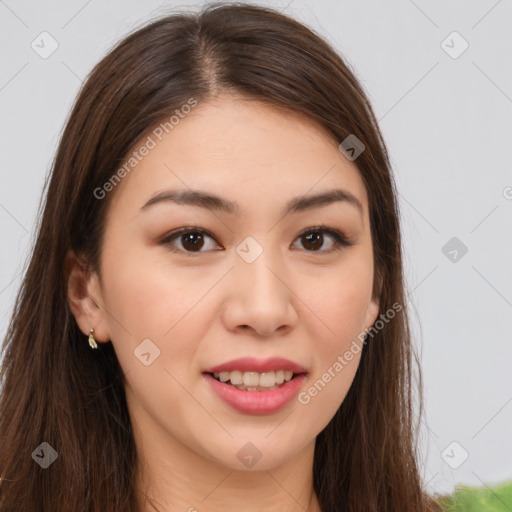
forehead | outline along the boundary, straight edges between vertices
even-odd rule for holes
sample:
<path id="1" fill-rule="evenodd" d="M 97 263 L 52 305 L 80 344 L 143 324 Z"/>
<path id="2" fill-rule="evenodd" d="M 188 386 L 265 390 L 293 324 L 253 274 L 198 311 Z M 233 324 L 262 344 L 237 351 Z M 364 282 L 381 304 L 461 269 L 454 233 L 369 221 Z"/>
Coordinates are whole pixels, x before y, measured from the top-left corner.
<path id="1" fill-rule="evenodd" d="M 150 196 L 168 189 L 202 189 L 247 206 L 255 205 L 256 198 L 259 205 L 274 204 L 280 207 L 294 197 L 341 187 L 356 196 L 366 210 L 368 196 L 356 165 L 344 157 L 338 149 L 338 142 L 317 123 L 295 112 L 251 99 L 223 96 L 197 105 L 190 113 L 175 118 L 174 124 L 160 125 L 144 136 L 135 150 L 139 155 L 137 162 L 116 188 L 111 207 L 131 205 L 139 209 Z M 150 148 L 141 158 L 143 145 Z M 130 153 L 123 164 L 129 162 Z"/>

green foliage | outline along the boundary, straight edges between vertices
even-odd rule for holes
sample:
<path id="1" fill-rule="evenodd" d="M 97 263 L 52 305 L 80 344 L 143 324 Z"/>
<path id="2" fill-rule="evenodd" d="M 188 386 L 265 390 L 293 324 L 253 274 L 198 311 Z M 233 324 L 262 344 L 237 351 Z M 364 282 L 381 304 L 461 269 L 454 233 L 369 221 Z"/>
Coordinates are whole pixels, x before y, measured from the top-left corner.
<path id="1" fill-rule="evenodd" d="M 443 496 L 437 499 L 445 512 L 512 512 L 512 482 L 508 482 L 491 488 L 486 487 L 478 488 L 462 485 L 457 486 L 452 494 L 448 496 Z"/>

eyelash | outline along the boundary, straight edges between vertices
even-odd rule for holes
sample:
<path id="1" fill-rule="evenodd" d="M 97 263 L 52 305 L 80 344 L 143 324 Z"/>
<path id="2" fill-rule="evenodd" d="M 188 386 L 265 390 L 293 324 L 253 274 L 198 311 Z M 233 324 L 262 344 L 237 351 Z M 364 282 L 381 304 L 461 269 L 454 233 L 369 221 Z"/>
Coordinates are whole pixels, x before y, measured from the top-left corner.
<path id="1" fill-rule="evenodd" d="M 319 233 L 330 235 L 334 240 L 334 244 L 329 250 L 311 250 L 303 249 L 307 252 L 312 253 L 331 253 L 353 245 L 353 243 L 348 241 L 346 237 L 339 230 L 323 225 L 318 225 L 302 231 L 297 237 L 298 239 L 310 233 L 321 234 Z M 172 244 L 173 240 L 184 234 L 191 233 L 205 235 L 211 238 L 219 245 L 221 245 L 211 233 L 204 229 L 192 227 L 185 227 L 172 232 L 159 242 L 160 244 L 168 247 L 171 251 L 191 255 L 209 251 L 189 251 L 178 248 Z"/>

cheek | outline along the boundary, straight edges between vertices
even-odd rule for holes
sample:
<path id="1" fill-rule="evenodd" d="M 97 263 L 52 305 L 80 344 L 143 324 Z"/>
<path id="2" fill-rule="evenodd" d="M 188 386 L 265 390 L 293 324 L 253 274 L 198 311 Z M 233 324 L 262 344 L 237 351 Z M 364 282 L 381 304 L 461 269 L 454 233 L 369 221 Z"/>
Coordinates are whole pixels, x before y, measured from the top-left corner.
<path id="1" fill-rule="evenodd" d="M 357 348 L 362 346 L 363 326 L 372 287 L 356 286 L 350 286 L 346 282 L 344 287 L 340 288 L 339 283 L 331 283 L 318 298 L 317 306 L 314 310 L 319 312 L 318 316 L 322 321 L 315 321 L 315 332 L 311 332 L 311 339 L 315 341 L 314 349 L 317 365 L 317 372 L 322 373 L 326 371 L 342 356 L 352 349 L 356 353 L 349 354 L 345 364 L 352 368 L 343 370 L 343 377 L 337 377 L 337 382 L 341 385 L 341 380 L 354 375 L 359 361 L 359 353 Z"/>
<path id="2" fill-rule="evenodd" d="M 352 383 L 360 361 L 366 314 L 371 298 L 373 276 L 372 271 L 371 252 L 363 251 L 358 253 L 354 252 L 353 257 L 347 258 L 343 265 L 339 266 L 338 272 L 316 279 L 319 285 L 314 294 L 310 292 L 305 302 L 313 313 L 308 315 L 309 338 L 314 341 L 314 371 L 311 375 L 302 403 L 310 403 L 318 411 L 322 411 L 321 416 L 325 425 L 342 403 Z"/>
<path id="3" fill-rule="evenodd" d="M 191 373 L 197 371 L 199 376 L 200 369 L 192 366 L 200 344 L 214 319 L 215 309 L 212 305 L 215 293 L 214 289 L 219 280 L 219 272 L 213 272 L 207 267 L 182 267 L 177 269 L 167 262 L 165 254 L 158 251 L 157 257 L 152 259 L 150 251 L 133 248 L 117 252 L 113 246 L 105 248 L 103 261 L 105 306 L 109 314 L 109 323 L 112 342 L 121 365 L 126 373 L 135 370 L 130 379 L 136 379 L 142 370 L 140 389 L 161 389 L 163 382 L 175 382 L 171 375 L 179 382 L 189 382 Z M 146 368 L 136 356 L 148 351 L 158 357 Z"/>
<path id="4" fill-rule="evenodd" d="M 309 281 L 310 285 L 316 282 L 309 292 L 304 288 L 304 292 L 309 298 L 306 302 L 321 321 L 317 322 L 318 327 L 324 334 L 320 338 L 326 340 L 327 347 L 341 348 L 354 337 L 358 336 L 364 329 L 367 312 L 371 298 L 373 282 L 373 268 L 370 249 L 362 247 L 358 250 L 354 250 L 333 272 L 324 273 Z"/>
<path id="5" fill-rule="evenodd" d="M 190 376 L 197 369 L 191 367 L 199 342 L 204 336 L 205 329 L 211 319 L 207 316 L 205 296 L 218 280 L 218 276 L 205 273 L 198 278 L 198 269 L 181 269 L 177 273 L 161 259 L 157 262 L 149 259 L 136 251 L 127 249 L 121 252 L 105 250 L 103 263 L 105 308 L 108 312 L 112 343 L 131 389 L 136 391 L 138 397 L 157 418 L 159 411 L 178 410 L 188 414 L 199 414 L 191 402 L 183 399 L 183 383 L 190 383 Z M 196 272 L 193 280 L 191 272 Z"/>
<path id="6" fill-rule="evenodd" d="M 352 384 L 360 362 L 361 353 L 364 348 L 362 342 L 362 326 L 367 308 L 369 292 L 363 288 L 346 288 L 340 292 L 339 286 L 332 286 L 326 288 L 325 293 L 319 298 L 321 307 L 317 308 L 322 322 L 315 321 L 316 329 L 311 331 L 310 336 L 314 342 L 312 346 L 314 357 L 313 370 L 309 377 L 307 386 L 298 398 L 299 403 L 311 411 L 317 419 L 316 429 L 320 431 L 327 425 L 343 402 Z"/>
<path id="7" fill-rule="evenodd" d="M 208 275 L 205 270 L 183 268 L 178 271 L 172 268 L 159 251 L 149 251 L 130 247 L 120 251 L 111 246 L 105 248 L 103 261 L 105 306 L 117 322 L 110 322 L 112 327 L 117 328 L 114 324 L 119 323 L 130 333 L 137 337 L 151 337 L 162 339 L 178 328 L 182 319 L 188 321 L 188 314 L 201 299 L 215 281 L 215 276 Z M 151 258 L 151 252 L 158 253 L 158 259 Z"/>

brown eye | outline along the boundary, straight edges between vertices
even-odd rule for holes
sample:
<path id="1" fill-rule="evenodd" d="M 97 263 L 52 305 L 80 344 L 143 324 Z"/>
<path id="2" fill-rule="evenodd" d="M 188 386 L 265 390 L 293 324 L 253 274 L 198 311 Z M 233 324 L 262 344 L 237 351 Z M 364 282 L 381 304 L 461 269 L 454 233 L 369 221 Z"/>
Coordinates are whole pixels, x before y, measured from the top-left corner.
<path id="1" fill-rule="evenodd" d="M 212 235 L 203 229 L 187 227 L 177 230 L 165 237 L 159 244 L 169 247 L 173 252 L 189 253 L 187 254 L 206 252 L 223 248 L 220 245 Z M 297 238 L 301 243 L 302 248 L 309 252 L 328 253 L 352 245 L 341 232 L 335 229 L 321 226 L 317 226 L 302 232 Z M 328 246 L 324 247 L 327 241 Z"/>
<path id="2" fill-rule="evenodd" d="M 159 243 L 169 246 L 172 250 L 178 252 L 195 253 L 205 252 L 219 247 L 212 236 L 202 229 L 183 228 L 170 234 Z M 209 240 L 213 240 L 213 245 L 210 241 L 210 247 L 208 247 Z M 206 246 L 206 249 L 202 249 Z"/>
<path id="3" fill-rule="evenodd" d="M 196 250 L 200 250 L 204 244 L 204 239 L 202 234 L 197 232 L 192 232 L 181 235 L 181 242 L 183 247 L 187 250 L 195 251 Z"/>
<path id="4" fill-rule="evenodd" d="M 297 237 L 302 241 L 302 245 L 308 252 L 328 252 L 352 245 L 340 231 L 330 228 L 326 228 L 319 226 L 321 227 L 310 228 Z M 322 250 L 326 238 L 333 240 L 328 248 Z"/>
<path id="5" fill-rule="evenodd" d="M 309 249 L 316 250 L 322 247 L 323 243 L 323 234 L 318 232 L 313 232 L 315 233 L 310 233 L 306 235 L 303 235 L 304 244 L 305 248 Z"/>

